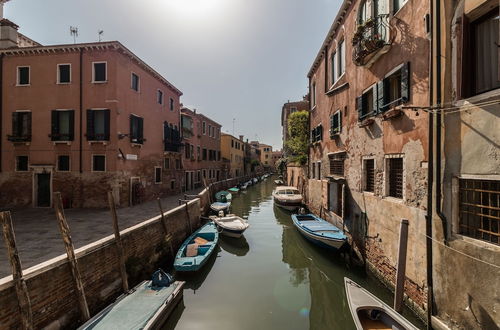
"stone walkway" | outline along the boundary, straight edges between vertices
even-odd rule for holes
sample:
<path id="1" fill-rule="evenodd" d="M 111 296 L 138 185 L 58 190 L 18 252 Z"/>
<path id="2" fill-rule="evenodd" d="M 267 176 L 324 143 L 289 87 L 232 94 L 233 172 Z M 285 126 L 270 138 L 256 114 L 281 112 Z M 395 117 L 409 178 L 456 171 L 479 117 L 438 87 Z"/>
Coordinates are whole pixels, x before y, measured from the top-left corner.
<path id="1" fill-rule="evenodd" d="M 65 250 L 53 209 L 46 209 L 29 208 L 11 211 L 17 246 L 23 269 L 25 269 L 65 253 Z M 71 231 L 74 247 L 78 248 L 114 233 L 109 209 L 67 209 L 65 213 Z M 153 200 L 136 206 L 117 209 L 120 230 L 130 227 L 160 214 L 157 201 Z M 2 235 L 0 238 L 0 279 L 11 274 L 11 269 Z M 162 199 L 162 205 L 164 212 L 178 206 L 178 200 L 184 198 L 184 194 L 174 195 Z M 190 195 L 197 195 L 202 189 L 186 192 Z"/>

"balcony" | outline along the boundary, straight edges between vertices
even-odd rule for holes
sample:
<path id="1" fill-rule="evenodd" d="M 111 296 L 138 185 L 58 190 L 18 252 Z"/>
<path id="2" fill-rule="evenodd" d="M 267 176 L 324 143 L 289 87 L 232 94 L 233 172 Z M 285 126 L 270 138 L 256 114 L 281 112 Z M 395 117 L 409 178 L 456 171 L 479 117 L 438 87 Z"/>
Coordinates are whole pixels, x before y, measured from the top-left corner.
<path id="1" fill-rule="evenodd" d="M 7 140 L 11 142 L 18 143 L 30 142 L 31 140 L 31 135 L 8 135 L 7 138 Z"/>
<path id="2" fill-rule="evenodd" d="M 172 129 L 167 126 L 164 129 L 165 140 L 164 141 L 164 151 L 175 152 L 179 152 L 179 150 L 182 145 L 180 134 L 178 130 Z"/>
<path id="3" fill-rule="evenodd" d="M 352 56 L 354 65 L 370 67 L 379 57 L 390 49 L 393 37 L 391 34 L 391 29 L 389 23 L 389 14 L 382 14 L 369 19 L 358 26 L 352 40 L 353 52 Z"/>

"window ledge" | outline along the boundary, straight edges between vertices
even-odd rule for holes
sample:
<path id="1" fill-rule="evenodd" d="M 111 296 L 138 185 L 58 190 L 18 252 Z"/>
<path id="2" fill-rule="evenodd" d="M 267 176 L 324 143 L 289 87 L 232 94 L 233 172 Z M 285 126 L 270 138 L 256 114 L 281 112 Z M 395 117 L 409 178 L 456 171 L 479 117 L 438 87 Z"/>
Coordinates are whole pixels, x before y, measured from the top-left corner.
<path id="1" fill-rule="evenodd" d="M 53 145 L 61 145 L 65 144 L 69 146 L 70 145 L 72 144 L 72 141 L 52 141 L 53 143 Z"/>
<path id="2" fill-rule="evenodd" d="M 32 143 L 29 141 L 21 141 L 15 142 L 15 141 L 11 143 L 15 146 L 19 146 L 24 145 L 28 146 Z"/>
<path id="3" fill-rule="evenodd" d="M 338 181 L 345 180 L 345 176 L 341 176 L 332 174 L 330 174 L 326 176 L 326 178 L 336 181 Z"/>
<path id="4" fill-rule="evenodd" d="M 93 84 L 104 84 L 108 83 L 107 79 L 106 81 L 92 81 Z"/>
<path id="5" fill-rule="evenodd" d="M 375 196 L 375 193 L 374 192 L 366 191 L 363 190 L 362 193 L 365 195 L 371 196 Z"/>
<path id="6" fill-rule="evenodd" d="M 137 147 L 142 148 L 143 146 L 143 144 L 137 143 L 131 143 L 132 148 L 133 147 Z"/>
<path id="7" fill-rule="evenodd" d="M 394 108 L 389 110 L 383 113 L 382 116 L 383 120 L 385 121 L 402 116 L 403 113 L 400 107 L 396 107 Z"/>
<path id="8" fill-rule="evenodd" d="M 32 85 L 30 84 L 16 84 L 16 87 L 29 87 Z"/>
<path id="9" fill-rule="evenodd" d="M 475 247 L 482 248 L 495 252 L 500 253 L 500 246 L 498 246 L 493 243 L 489 243 L 489 242 L 474 238 L 460 234 L 456 233 L 452 233 L 451 238 L 454 240 L 458 240 L 462 241 L 466 244 L 474 245 Z"/>
<path id="10" fill-rule="evenodd" d="M 340 84 L 341 85 L 335 87 L 336 84 L 333 84 L 329 90 L 325 93 L 326 95 L 331 96 L 345 89 L 349 88 L 349 84 L 348 82 L 344 82 L 346 83 Z"/>
<path id="11" fill-rule="evenodd" d="M 73 82 L 58 82 L 55 84 L 60 85 L 69 85 Z"/>
<path id="12" fill-rule="evenodd" d="M 362 128 L 367 127 L 374 123 L 375 120 L 372 118 L 365 118 L 364 120 L 363 118 L 361 122 L 359 122 L 358 127 Z"/>
<path id="13" fill-rule="evenodd" d="M 387 201 L 400 204 L 404 204 L 404 200 L 403 199 L 395 198 L 397 197 L 388 196 L 384 196 L 383 199 L 387 200 Z"/>
<path id="14" fill-rule="evenodd" d="M 88 141 L 89 145 L 94 144 L 100 144 L 107 145 L 109 141 L 104 141 L 94 140 L 90 140 L 92 141 Z"/>
<path id="15" fill-rule="evenodd" d="M 499 88 L 479 94 L 472 96 L 468 98 L 462 99 L 455 102 L 454 103 L 455 106 L 459 107 L 467 105 L 475 105 L 473 104 L 478 103 L 481 101 L 486 101 L 486 99 L 490 99 L 497 98 L 500 96 L 500 88 Z"/>

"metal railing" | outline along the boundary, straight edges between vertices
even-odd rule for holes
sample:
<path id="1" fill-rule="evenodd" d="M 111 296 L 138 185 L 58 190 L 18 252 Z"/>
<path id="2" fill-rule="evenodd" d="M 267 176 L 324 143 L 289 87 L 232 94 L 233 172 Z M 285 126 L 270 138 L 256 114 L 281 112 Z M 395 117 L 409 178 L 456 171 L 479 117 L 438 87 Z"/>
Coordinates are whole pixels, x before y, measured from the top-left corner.
<path id="1" fill-rule="evenodd" d="M 353 50 L 353 62 L 357 65 L 362 65 L 366 64 L 366 60 L 369 55 L 373 54 L 385 46 L 390 44 L 390 37 L 389 14 L 381 14 L 367 20 L 358 26 L 352 40 Z"/>

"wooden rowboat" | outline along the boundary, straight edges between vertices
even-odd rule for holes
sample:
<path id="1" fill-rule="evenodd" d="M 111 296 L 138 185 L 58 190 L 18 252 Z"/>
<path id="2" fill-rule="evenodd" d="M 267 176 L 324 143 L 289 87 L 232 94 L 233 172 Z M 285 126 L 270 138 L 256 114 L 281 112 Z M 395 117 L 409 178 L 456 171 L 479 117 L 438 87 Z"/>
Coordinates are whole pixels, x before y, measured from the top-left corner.
<path id="1" fill-rule="evenodd" d="M 298 215 L 300 214 L 292 214 L 292 218 L 294 225 L 304 237 L 316 245 L 327 248 L 339 249 L 347 240 L 347 238 L 341 229 L 338 228 L 332 224 L 312 214 Z"/>
<path id="2" fill-rule="evenodd" d="M 383 330 L 417 330 L 417 328 L 401 315 L 378 298 L 350 279 L 348 278 L 344 278 L 345 288 L 349 306 L 355 325 L 358 330 L 380 329 Z"/>
<path id="3" fill-rule="evenodd" d="M 177 252 L 174 263 L 174 268 L 178 271 L 197 271 L 205 264 L 214 250 L 219 240 L 219 234 L 215 224 L 213 222 L 209 222 L 196 231 L 185 240 Z"/>
<path id="4" fill-rule="evenodd" d="M 176 306 L 182 299 L 184 282 L 178 281 L 170 283 L 171 277 L 160 269 L 153 274 L 152 280 L 142 282 L 127 293 L 122 295 L 112 304 L 107 307 L 84 324 L 78 329 L 82 330 L 95 329 L 160 329 Z"/>

